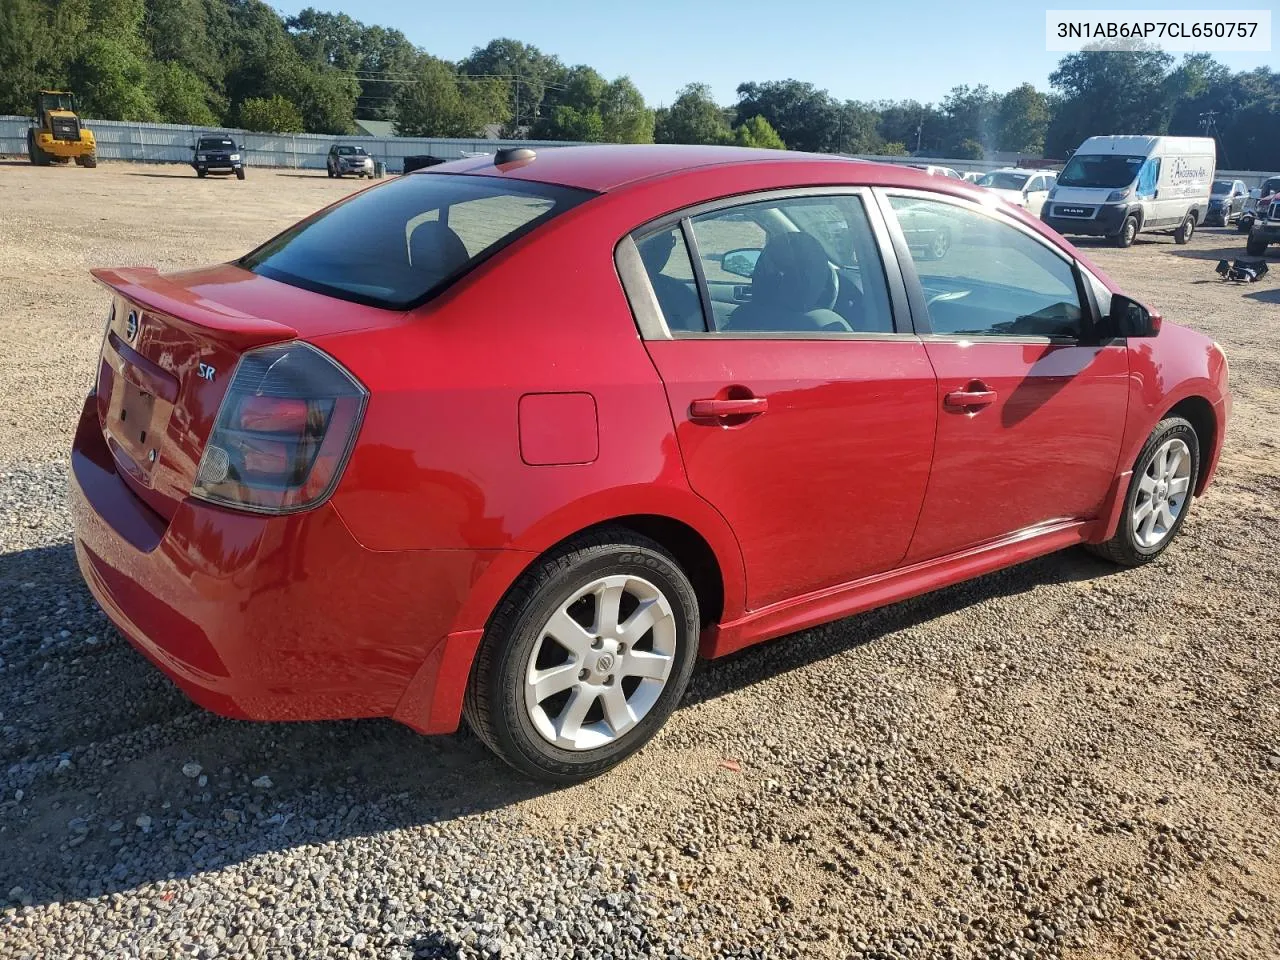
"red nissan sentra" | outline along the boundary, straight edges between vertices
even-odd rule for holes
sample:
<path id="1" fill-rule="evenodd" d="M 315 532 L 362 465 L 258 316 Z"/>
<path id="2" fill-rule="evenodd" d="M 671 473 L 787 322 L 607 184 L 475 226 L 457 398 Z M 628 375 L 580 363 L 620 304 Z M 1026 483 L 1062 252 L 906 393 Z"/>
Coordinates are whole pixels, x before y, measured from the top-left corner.
<path id="1" fill-rule="evenodd" d="M 91 591 L 122 633 L 201 705 L 229 717 L 288 720 L 390 716 L 426 734 L 455 731 L 462 717 L 499 756 L 527 774 L 564 782 L 600 773 L 648 741 L 680 701 L 697 653 L 711 657 L 1080 543 L 1125 566 L 1148 562 L 1166 549 L 1215 471 L 1230 407 L 1226 359 L 1218 345 L 1124 296 L 1098 268 L 1037 220 L 974 187 L 906 168 L 778 152 L 679 146 L 603 146 L 507 151 L 421 170 L 352 196 L 310 217 L 234 263 L 165 276 L 144 268 L 94 271 L 114 293 L 96 381 L 74 439 L 72 496 L 79 563 Z"/>

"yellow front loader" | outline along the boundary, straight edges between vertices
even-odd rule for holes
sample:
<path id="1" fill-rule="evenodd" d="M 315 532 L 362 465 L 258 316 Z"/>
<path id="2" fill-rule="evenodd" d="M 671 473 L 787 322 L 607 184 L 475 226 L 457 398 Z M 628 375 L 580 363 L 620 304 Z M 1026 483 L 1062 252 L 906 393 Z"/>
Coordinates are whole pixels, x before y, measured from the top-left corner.
<path id="1" fill-rule="evenodd" d="M 71 160 L 84 167 L 96 167 L 96 143 L 93 133 L 83 127 L 76 111 L 75 98 L 70 92 L 43 90 L 37 95 L 34 121 L 27 134 L 28 154 L 33 165 L 47 165 L 51 163 L 66 163 Z"/>

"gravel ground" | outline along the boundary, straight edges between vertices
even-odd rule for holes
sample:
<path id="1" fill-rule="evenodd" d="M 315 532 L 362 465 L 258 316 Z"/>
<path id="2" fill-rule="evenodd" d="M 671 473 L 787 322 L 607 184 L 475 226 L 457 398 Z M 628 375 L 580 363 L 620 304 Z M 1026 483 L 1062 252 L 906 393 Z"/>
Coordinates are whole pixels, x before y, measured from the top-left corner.
<path id="1" fill-rule="evenodd" d="M 0 165 L 0 957 L 862 957 L 1275 958 L 1280 940 L 1280 627 L 1280 448 L 1280 281 L 1225 287 L 1213 275 L 1214 260 L 1243 250 L 1235 231 L 1203 230 L 1187 248 L 1162 237 L 1090 252 L 1134 293 L 1219 339 L 1229 354 L 1237 408 L 1222 469 L 1209 497 L 1196 503 L 1180 542 L 1155 565 L 1122 573 L 1076 549 L 701 666 L 683 707 L 642 755 L 592 783 L 554 793 L 519 781 L 467 735 L 423 739 L 389 722 L 257 725 L 222 720 L 195 708 L 118 636 L 94 607 L 75 570 L 64 493 L 71 430 L 99 345 L 106 300 L 85 273 L 91 265 L 150 263 L 170 269 L 230 258 L 357 183 L 251 169 L 247 181 L 198 180 L 186 169 L 104 165 L 97 170 Z"/>

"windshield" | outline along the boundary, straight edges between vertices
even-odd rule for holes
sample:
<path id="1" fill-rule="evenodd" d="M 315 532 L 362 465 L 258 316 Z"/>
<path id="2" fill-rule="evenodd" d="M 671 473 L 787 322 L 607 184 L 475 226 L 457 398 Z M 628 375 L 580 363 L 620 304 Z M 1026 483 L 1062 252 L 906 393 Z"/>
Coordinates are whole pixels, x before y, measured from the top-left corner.
<path id="1" fill-rule="evenodd" d="M 1280 178 L 1270 178 L 1264 182 L 1261 188 L 1261 196 L 1267 196 L 1280 191 Z"/>
<path id="2" fill-rule="evenodd" d="M 362 156 L 367 154 L 363 147 L 343 146 L 339 146 L 335 148 L 337 154 L 343 156 L 359 155 Z"/>
<path id="3" fill-rule="evenodd" d="M 198 148 L 200 150 L 234 149 L 234 142 L 228 138 L 204 138 L 199 141 Z"/>
<path id="4" fill-rule="evenodd" d="M 1215 180 L 1212 185 L 1212 195 L 1225 195 L 1231 192 L 1233 185 L 1232 181 L 1220 180 Z"/>
<path id="5" fill-rule="evenodd" d="M 1028 175 L 1024 174 L 1001 172 L 997 171 L 986 175 L 977 182 L 979 186 L 997 189 L 1021 190 L 1028 180 Z"/>
<path id="6" fill-rule="evenodd" d="M 1133 183 L 1146 157 L 1090 154 L 1074 156 L 1058 178 L 1058 185 L 1065 187 L 1123 188 Z"/>
<path id="7" fill-rule="evenodd" d="M 503 178 L 415 173 L 363 192 L 300 223 L 243 258 L 238 265 L 269 278 L 343 299 L 396 310 L 412 309 L 451 284 L 487 256 L 593 195 L 586 191 Z"/>

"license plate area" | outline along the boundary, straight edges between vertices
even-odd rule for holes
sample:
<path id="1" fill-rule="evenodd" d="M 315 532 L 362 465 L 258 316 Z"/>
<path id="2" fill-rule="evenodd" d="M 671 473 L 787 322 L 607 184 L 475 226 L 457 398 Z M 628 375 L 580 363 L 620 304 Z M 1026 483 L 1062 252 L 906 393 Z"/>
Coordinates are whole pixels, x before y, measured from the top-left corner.
<path id="1" fill-rule="evenodd" d="M 144 486 L 152 486 L 152 476 L 160 459 L 165 434 L 177 395 L 177 380 L 156 364 L 143 357 L 113 334 L 109 338 L 107 362 L 112 369 L 110 398 L 102 421 L 106 438 L 119 467 Z"/>

